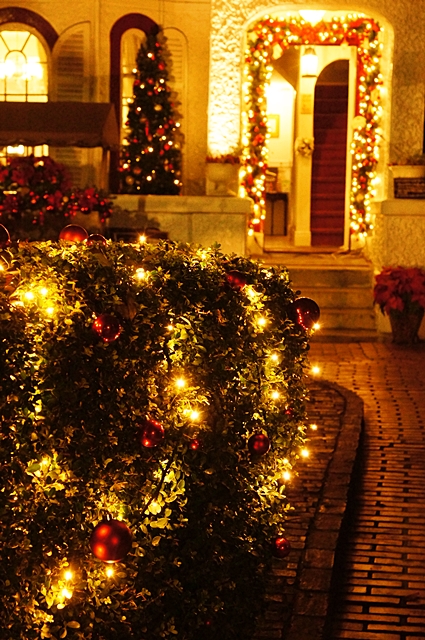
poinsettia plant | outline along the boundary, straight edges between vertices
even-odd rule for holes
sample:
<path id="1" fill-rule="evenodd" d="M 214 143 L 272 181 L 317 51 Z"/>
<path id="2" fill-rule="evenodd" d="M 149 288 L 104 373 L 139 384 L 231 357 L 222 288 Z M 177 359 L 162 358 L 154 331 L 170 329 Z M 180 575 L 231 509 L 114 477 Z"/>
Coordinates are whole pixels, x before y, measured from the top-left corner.
<path id="1" fill-rule="evenodd" d="M 385 267 L 379 274 L 375 276 L 374 297 L 374 304 L 379 305 L 381 312 L 388 315 L 393 313 L 414 312 L 420 309 L 425 309 L 425 272 L 422 268 L 416 267 L 399 267 Z"/>
<path id="2" fill-rule="evenodd" d="M 101 223 L 112 214 L 112 203 L 103 193 L 94 187 L 79 189 L 72 188 L 70 174 L 65 166 L 48 156 L 37 157 L 33 155 L 11 158 L 6 165 L 0 167 L 0 222 L 8 228 L 13 238 L 23 240 L 56 239 L 58 230 L 78 212 L 87 213 L 98 211 Z"/>

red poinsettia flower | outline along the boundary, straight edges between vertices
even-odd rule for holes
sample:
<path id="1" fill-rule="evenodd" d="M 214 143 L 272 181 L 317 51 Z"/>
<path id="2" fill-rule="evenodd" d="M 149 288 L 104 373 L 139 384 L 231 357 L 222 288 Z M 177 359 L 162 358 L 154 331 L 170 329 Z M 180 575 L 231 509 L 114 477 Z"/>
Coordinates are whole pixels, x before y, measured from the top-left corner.
<path id="1" fill-rule="evenodd" d="M 402 267 L 386 267 L 375 277 L 374 296 L 374 303 L 378 305 L 383 313 L 400 312 L 413 310 L 419 308 L 425 308 L 425 271 L 417 267 Z"/>

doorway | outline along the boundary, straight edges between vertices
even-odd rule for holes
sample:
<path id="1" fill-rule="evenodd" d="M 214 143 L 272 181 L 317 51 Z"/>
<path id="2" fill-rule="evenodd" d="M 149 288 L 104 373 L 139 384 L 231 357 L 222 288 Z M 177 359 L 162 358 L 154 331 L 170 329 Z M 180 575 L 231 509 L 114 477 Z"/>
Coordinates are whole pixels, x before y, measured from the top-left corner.
<path id="1" fill-rule="evenodd" d="M 338 247 L 344 245 L 346 185 L 348 100 L 349 92 L 349 60 L 336 60 L 327 66 L 319 76 L 315 87 L 314 104 L 314 136 L 315 146 L 312 159 L 311 196 L 311 217 L 310 222 L 312 246 L 327 246 Z"/>

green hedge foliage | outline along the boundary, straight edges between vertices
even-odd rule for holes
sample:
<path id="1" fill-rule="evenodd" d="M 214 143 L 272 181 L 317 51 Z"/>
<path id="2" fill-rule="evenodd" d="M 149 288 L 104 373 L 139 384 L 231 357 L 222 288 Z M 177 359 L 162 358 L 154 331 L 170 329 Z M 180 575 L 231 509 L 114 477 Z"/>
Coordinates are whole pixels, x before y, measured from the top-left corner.
<path id="1" fill-rule="evenodd" d="M 265 581 L 273 558 L 271 540 L 282 532 L 289 508 L 281 473 L 292 468 L 304 443 L 305 396 L 304 373 L 307 361 L 308 333 L 288 318 L 288 307 L 295 298 L 286 269 L 266 268 L 245 258 L 223 255 L 217 248 L 205 250 L 171 243 L 132 245 L 108 242 L 108 246 L 47 242 L 27 243 L 2 251 L 0 278 L 0 554 L 0 625 L 3 639 L 155 640 L 175 636 L 182 640 L 251 638 L 264 600 Z M 124 521 L 132 532 L 132 548 L 122 562 L 107 565 L 93 555 L 89 543 L 93 528 L 106 517 Z M 122 331 L 116 339 L 106 343 L 93 329 L 94 319 L 107 313 L 118 320 Z M 164 426 L 165 437 L 156 447 L 143 447 L 140 435 L 147 416 Z M 265 433 L 272 443 L 268 454 L 251 455 L 247 443 L 253 433 Z M 245 287 L 229 283 L 229 272 L 237 270 Z"/>

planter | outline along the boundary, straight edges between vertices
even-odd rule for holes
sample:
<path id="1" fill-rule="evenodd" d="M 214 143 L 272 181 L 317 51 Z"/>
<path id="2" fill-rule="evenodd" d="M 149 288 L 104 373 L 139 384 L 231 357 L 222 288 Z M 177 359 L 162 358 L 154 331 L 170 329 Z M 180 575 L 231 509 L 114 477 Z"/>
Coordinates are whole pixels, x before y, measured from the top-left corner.
<path id="1" fill-rule="evenodd" d="M 206 191 L 207 195 L 226 196 L 237 196 L 239 185 L 239 164 L 221 163 L 209 162 L 206 166 L 206 176 L 207 180 Z"/>
<path id="2" fill-rule="evenodd" d="M 393 343 L 396 344 L 412 345 L 418 342 L 418 333 L 424 314 L 424 309 L 421 309 L 414 313 L 390 313 L 389 318 L 392 331 Z"/>

